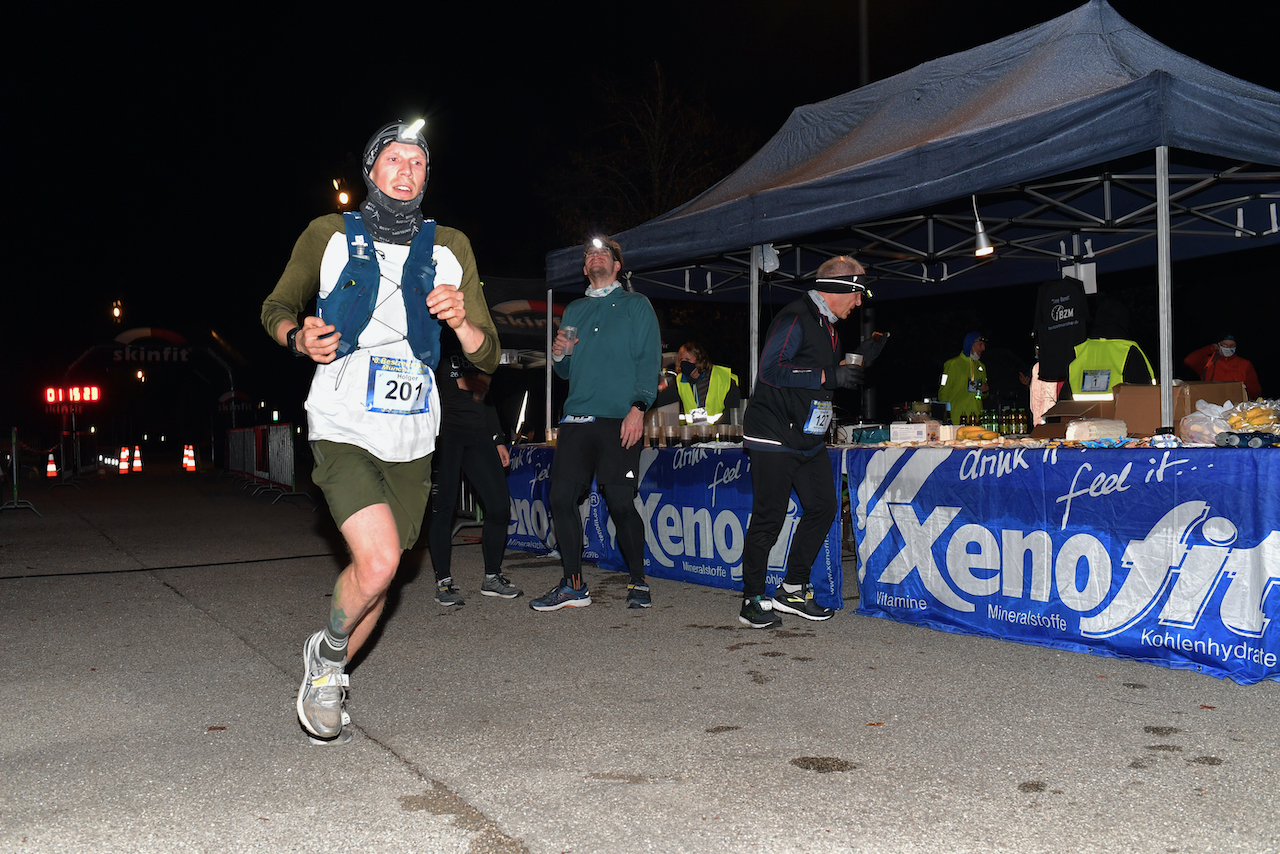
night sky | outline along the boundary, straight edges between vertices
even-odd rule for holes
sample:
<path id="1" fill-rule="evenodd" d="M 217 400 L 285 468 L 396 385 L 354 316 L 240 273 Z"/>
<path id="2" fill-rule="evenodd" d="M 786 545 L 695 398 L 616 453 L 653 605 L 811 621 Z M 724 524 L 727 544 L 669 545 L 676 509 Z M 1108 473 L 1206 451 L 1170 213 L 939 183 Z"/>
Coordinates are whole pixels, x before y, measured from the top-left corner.
<path id="1" fill-rule="evenodd" d="M 306 374 L 274 348 L 258 324 L 258 313 L 307 221 L 335 209 L 330 179 L 342 175 L 362 193 L 354 163 L 371 132 L 388 119 L 426 117 L 432 174 L 423 212 L 469 234 L 483 276 L 540 278 L 546 252 L 570 243 L 552 224 L 553 173 L 599 122 L 602 87 L 641 87 L 659 60 L 671 86 L 706 101 L 724 127 L 766 141 L 796 106 L 832 97 L 859 85 L 857 2 L 740 2 L 522 4 L 501 12 L 498 4 L 409 4 L 377 20 L 368 4 L 342 17 L 317 4 L 240 16 L 219 7 L 166 7 L 166 12 L 97 11 L 14 22 L 6 45 L 6 126 L 10 325 L 18 353 L 3 370 L 3 424 L 38 433 L 54 421 L 27 403 L 85 350 L 130 327 L 165 327 L 203 344 L 215 331 L 244 361 L 234 361 L 241 389 L 289 387 L 301 403 Z M 996 0 L 980 3 L 870 0 L 870 72 L 873 80 L 1012 33 L 1076 8 L 1079 2 Z M 1205 3 L 1114 0 L 1119 13 L 1166 45 L 1239 77 L 1280 90 L 1275 34 L 1280 31 L 1280 5 L 1270 0 Z M 966 296 L 966 305 L 983 315 L 1009 303 L 1006 295 Z M 1274 284 L 1273 254 L 1240 268 Z M 1260 365 L 1261 342 L 1242 341 L 1241 352 Z M 121 327 L 107 319 L 113 299 L 126 307 Z M 1229 255 L 1209 270 L 1233 282 Z"/>

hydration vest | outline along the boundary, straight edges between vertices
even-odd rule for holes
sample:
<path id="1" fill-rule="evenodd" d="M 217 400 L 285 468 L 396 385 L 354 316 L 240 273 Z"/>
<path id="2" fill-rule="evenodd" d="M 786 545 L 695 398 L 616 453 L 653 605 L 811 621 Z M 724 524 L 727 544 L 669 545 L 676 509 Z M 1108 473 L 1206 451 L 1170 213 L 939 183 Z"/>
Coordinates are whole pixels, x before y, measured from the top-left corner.
<path id="1" fill-rule="evenodd" d="M 318 299 L 319 316 L 327 323 L 333 324 L 341 335 L 336 358 L 345 356 L 357 349 L 358 338 L 371 319 L 379 291 L 380 270 L 373 244 L 359 213 L 349 212 L 343 214 L 349 255 L 348 262 L 328 296 Z M 407 339 L 415 357 L 434 371 L 438 366 L 440 355 L 440 325 L 426 307 L 426 298 L 434 286 L 436 267 L 433 254 L 436 225 L 434 220 L 426 219 L 411 242 L 408 257 L 402 270 L 400 288 L 407 318 Z"/>

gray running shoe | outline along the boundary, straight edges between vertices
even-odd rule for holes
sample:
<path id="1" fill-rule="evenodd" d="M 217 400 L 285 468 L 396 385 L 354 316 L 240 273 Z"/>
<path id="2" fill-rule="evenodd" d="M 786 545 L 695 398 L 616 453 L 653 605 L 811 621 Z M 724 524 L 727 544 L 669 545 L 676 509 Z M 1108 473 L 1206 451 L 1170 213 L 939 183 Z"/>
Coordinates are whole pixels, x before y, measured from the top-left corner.
<path id="1" fill-rule="evenodd" d="M 500 573 L 485 576 L 481 589 L 482 595 L 510 599 L 517 598 L 523 595 L 523 591 L 511 584 L 509 580 Z"/>
<path id="2" fill-rule="evenodd" d="M 353 740 L 353 733 L 349 726 L 351 721 L 348 713 L 344 709 L 342 713 L 342 721 L 343 727 L 337 736 L 330 738 L 320 738 L 308 733 L 308 737 L 311 744 L 319 746 L 340 746 L 348 744 Z"/>
<path id="3" fill-rule="evenodd" d="M 344 671 L 345 662 L 336 663 L 320 657 L 319 646 L 324 631 L 318 631 L 307 639 L 303 647 L 304 675 L 296 700 L 296 708 L 299 719 L 306 730 L 313 735 L 325 739 L 333 738 L 341 735 L 344 719 L 344 706 L 348 678 Z"/>
<path id="4" fill-rule="evenodd" d="M 457 588 L 453 584 L 451 576 L 438 581 L 435 596 L 435 601 L 441 605 L 450 606 L 460 606 L 466 603 Z"/>

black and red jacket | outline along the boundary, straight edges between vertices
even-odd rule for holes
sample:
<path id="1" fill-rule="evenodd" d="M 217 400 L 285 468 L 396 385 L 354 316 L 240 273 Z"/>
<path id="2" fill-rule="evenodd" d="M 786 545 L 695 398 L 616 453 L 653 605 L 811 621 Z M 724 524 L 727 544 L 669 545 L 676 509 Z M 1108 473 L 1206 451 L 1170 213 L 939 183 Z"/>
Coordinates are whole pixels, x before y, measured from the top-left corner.
<path id="1" fill-rule="evenodd" d="M 762 351 L 757 386 L 748 404 L 744 418 L 744 440 L 747 447 L 762 450 L 790 450 L 812 453 L 825 444 L 825 436 L 805 434 L 804 430 L 814 400 L 831 401 L 833 392 L 822 387 L 823 372 L 833 375 L 840 351 L 840 338 L 834 327 L 822 314 L 810 295 L 806 294 L 788 305 L 777 315 L 770 327 Z"/>

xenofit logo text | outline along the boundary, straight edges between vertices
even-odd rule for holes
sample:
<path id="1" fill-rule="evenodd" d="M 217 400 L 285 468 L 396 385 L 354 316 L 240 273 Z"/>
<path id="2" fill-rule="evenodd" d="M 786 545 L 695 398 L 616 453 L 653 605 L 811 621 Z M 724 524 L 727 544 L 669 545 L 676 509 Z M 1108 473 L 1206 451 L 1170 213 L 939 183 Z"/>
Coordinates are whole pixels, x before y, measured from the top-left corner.
<path id="1" fill-rule="evenodd" d="M 1115 566 L 1104 544 L 1090 533 L 1076 533 L 1057 546 L 1045 530 L 990 529 L 978 524 L 951 525 L 964 508 L 939 505 L 921 519 L 912 504 L 931 474 L 950 454 L 945 452 L 915 453 L 890 477 L 905 451 L 895 449 L 876 453 L 856 496 L 857 525 L 865 531 L 859 547 L 859 574 L 861 579 L 872 556 L 895 529 L 904 542 L 875 580 L 882 585 L 900 585 L 914 572 L 936 603 L 959 612 L 974 613 L 976 600 L 992 596 L 1048 602 L 1053 591 L 1064 606 L 1081 614 L 1100 608 L 1110 593 Z M 1215 592 L 1226 583 L 1220 602 L 1221 624 L 1243 638 L 1262 638 L 1270 621 L 1262 609 L 1268 593 L 1280 586 L 1280 531 L 1273 531 L 1252 547 L 1241 547 L 1235 522 L 1213 513 L 1208 502 L 1193 499 L 1170 508 L 1141 539 L 1130 539 L 1119 562 L 1125 577 L 1114 597 L 1094 615 L 1080 617 L 1079 634 L 1095 638 L 1111 637 L 1137 625 L 1163 600 L 1155 622 L 1170 629 L 1191 629 L 1198 624 Z M 1129 472 L 1093 475 L 1091 486 L 1076 488 L 1084 479 L 1082 464 L 1066 498 L 1080 500 L 1121 492 Z M 1020 457 L 986 464 L 977 450 L 970 453 L 961 468 L 966 478 L 1005 476 L 1020 467 Z M 1179 645 L 1182 641 L 1153 629 L 1152 645 Z M 1172 463 L 1167 457 L 1146 477 L 1161 476 Z M 933 555 L 949 530 L 941 566 Z M 1056 502 L 1064 514 L 1070 513 L 1069 500 Z"/>

